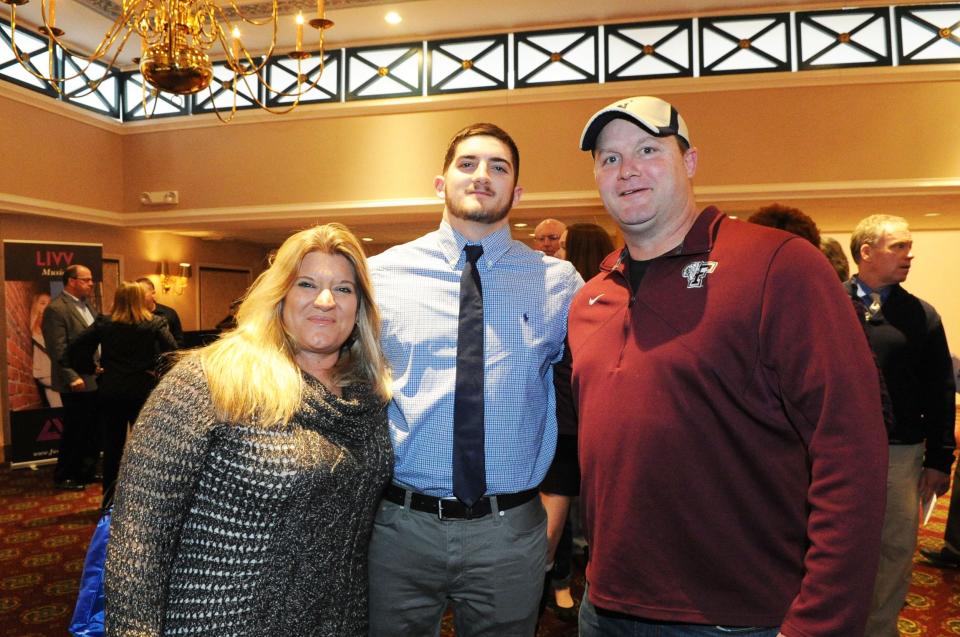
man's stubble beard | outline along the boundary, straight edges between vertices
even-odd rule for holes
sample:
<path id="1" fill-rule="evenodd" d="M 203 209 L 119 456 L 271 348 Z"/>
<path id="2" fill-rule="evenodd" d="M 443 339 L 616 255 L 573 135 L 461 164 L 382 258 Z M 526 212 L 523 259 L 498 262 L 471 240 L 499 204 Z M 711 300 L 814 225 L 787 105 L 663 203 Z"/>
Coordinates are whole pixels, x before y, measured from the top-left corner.
<path id="1" fill-rule="evenodd" d="M 495 210 L 489 211 L 482 208 L 478 210 L 466 210 L 453 202 L 448 194 L 445 194 L 445 203 L 447 211 L 454 217 L 473 222 L 482 223 L 490 225 L 499 222 L 507 216 L 512 208 L 512 201 L 508 200 L 501 208 Z"/>

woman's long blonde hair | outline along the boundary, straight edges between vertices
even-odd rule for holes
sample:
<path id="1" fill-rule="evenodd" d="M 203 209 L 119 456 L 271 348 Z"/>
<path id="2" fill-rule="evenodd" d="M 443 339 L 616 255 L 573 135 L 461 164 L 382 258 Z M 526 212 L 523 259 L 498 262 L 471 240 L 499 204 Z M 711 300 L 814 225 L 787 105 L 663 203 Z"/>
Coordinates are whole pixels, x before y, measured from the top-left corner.
<path id="1" fill-rule="evenodd" d="M 351 264 L 355 273 L 358 296 L 357 323 L 353 336 L 341 348 L 339 359 L 331 371 L 332 380 L 339 388 L 355 383 L 366 383 L 385 402 L 389 400 L 391 379 L 380 345 L 380 315 L 373 298 L 373 291 L 361 243 L 343 224 L 332 223 L 317 226 L 294 234 L 282 244 L 268 269 L 260 274 L 246 293 L 236 315 L 237 327 L 199 352 L 215 409 L 219 417 L 232 422 L 259 423 L 262 427 L 287 423 L 300 407 L 303 388 L 302 373 L 294 358 L 299 346 L 283 324 L 282 311 L 284 298 L 295 282 L 301 262 L 307 254 L 317 251 L 344 256 Z"/>
<path id="2" fill-rule="evenodd" d="M 143 289 L 138 282 L 122 281 L 116 290 L 110 317 L 112 321 L 117 323 L 138 324 L 152 319 L 153 315 L 147 308 Z"/>

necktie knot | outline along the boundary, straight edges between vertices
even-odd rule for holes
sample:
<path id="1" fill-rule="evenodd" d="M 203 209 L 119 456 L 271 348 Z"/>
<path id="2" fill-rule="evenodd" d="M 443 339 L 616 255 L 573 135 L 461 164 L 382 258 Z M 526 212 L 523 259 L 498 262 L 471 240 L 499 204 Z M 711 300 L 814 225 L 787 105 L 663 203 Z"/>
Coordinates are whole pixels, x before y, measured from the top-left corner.
<path id="1" fill-rule="evenodd" d="M 466 258 L 468 262 L 475 265 L 483 253 L 483 245 L 465 245 L 464 250 L 466 254 Z"/>
<path id="2" fill-rule="evenodd" d="M 873 291 L 869 293 L 870 304 L 867 309 L 867 319 L 870 320 L 875 318 L 880 313 L 882 305 L 882 298 L 879 292 Z"/>

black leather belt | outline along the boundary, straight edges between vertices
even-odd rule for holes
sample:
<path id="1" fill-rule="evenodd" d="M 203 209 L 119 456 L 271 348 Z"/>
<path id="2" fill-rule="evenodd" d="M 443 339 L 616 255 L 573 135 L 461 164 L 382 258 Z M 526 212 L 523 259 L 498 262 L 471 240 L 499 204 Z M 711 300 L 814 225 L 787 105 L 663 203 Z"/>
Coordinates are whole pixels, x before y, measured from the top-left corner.
<path id="1" fill-rule="evenodd" d="M 441 519 L 475 519 L 489 515 L 492 511 L 492 499 L 496 500 L 498 510 L 503 511 L 525 504 L 538 495 L 538 489 L 531 489 L 522 492 L 482 497 L 471 507 L 466 507 L 460 500 L 439 498 L 411 491 L 409 508 L 413 510 L 435 514 Z M 391 483 L 384 492 L 384 499 L 404 507 L 408 490 Z"/>

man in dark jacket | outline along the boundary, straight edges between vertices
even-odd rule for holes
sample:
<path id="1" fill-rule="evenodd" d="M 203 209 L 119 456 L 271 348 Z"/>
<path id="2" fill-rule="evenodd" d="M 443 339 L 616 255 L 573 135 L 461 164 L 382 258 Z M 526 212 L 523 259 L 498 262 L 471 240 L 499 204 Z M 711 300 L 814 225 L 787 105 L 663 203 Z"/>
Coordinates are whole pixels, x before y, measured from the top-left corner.
<path id="1" fill-rule="evenodd" d="M 889 434 L 889 457 L 886 512 L 883 529 L 881 557 L 867 633 L 872 637 L 896 637 L 898 615 L 908 590 L 917 533 L 919 509 L 947 491 L 954 450 L 955 390 L 951 360 L 941 319 L 935 308 L 900 287 L 908 275 L 912 260 L 912 238 L 906 219 L 887 215 L 873 215 L 860 221 L 851 236 L 851 251 L 859 272 L 844 286 L 862 310 L 868 339 L 882 370 L 892 405 L 894 425 Z"/>
<path id="2" fill-rule="evenodd" d="M 163 317 L 167 322 L 168 327 L 176 342 L 178 349 L 184 348 L 185 338 L 180 319 L 176 310 L 171 307 L 161 304 L 156 301 L 156 291 L 153 282 L 147 277 L 141 277 L 136 280 L 144 289 L 147 308 L 154 314 Z"/>

